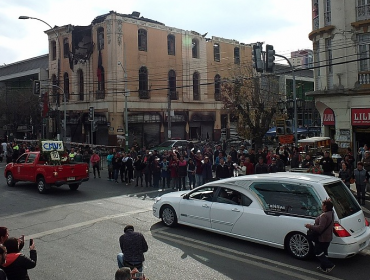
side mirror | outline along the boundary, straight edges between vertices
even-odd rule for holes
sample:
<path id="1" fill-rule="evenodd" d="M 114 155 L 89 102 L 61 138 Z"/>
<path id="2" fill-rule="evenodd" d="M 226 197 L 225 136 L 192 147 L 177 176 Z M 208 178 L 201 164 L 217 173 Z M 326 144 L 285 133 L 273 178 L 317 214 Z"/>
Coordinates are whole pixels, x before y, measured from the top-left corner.
<path id="1" fill-rule="evenodd" d="M 189 199 L 189 195 L 187 194 L 186 193 L 183 197 L 183 199 Z"/>

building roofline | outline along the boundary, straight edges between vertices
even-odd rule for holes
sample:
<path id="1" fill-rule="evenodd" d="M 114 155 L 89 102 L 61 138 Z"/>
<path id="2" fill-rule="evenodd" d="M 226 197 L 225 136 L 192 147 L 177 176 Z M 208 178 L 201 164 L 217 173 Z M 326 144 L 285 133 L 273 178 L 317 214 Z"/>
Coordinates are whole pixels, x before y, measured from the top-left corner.
<path id="1" fill-rule="evenodd" d="M 14 65 L 27 62 L 37 59 L 45 57 L 48 57 L 49 55 L 49 53 L 46 54 L 45 54 L 38 56 L 34 57 L 19 61 L 4 65 L 0 66 L 0 68 L 3 68 Z"/>

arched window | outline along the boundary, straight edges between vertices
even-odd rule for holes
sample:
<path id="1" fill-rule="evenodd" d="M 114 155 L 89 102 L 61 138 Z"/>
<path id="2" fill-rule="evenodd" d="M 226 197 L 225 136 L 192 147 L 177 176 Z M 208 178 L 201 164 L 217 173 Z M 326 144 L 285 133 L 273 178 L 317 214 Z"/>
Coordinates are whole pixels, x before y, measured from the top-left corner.
<path id="1" fill-rule="evenodd" d="M 200 74 L 198 72 L 194 72 L 193 75 L 193 100 L 200 100 Z"/>
<path id="2" fill-rule="evenodd" d="M 104 48 L 104 29 L 103 27 L 99 27 L 97 30 L 97 38 L 98 46 L 98 50 L 103 50 Z"/>
<path id="3" fill-rule="evenodd" d="M 66 96 L 62 96 L 62 99 L 66 98 L 66 101 L 69 101 L 69 77 L 68 73 L 64 73 L 63 80 L 64 78 L 64 85 L 63 90 L 64 88 L 64 95 Z"/>
<path id="4" fill-rule="evenodd" d="M 138 47 L 139 51 L 147 51 L 147 31 L 144 29 L 139 29 L 138 32 Z"/>
<path id="5" fill-rule="evenodd" d="M 177 100 L 178 98 L 176 86 L 176 74 L 174 70 L 170 70 L 168 74 L 169 89 L 170 95 L 171 100 Z"/>
<path id="6" fill-rule="evenodd" d="M 239 47 L 235 47 L 234 50 L 234 64 L 240 64 L 240 49 Z"/>
<path id="7" fill-rule="evenodd" d="M 63 41 L 63 48 L 64 58 L 68 58 L 69 56 L 69 42 L 68 38 L 64 38 Z"/>
<path id="8" fill-rule="evenodd" d="M 84 100 L 84 79 L 83 72 L 80 68 L 77 72 L 78 88 L 78 92 L 79 100 L 82 101 Z"/>
<path id="9" fill-rule="evenodd" d="M 51 41 L 50 46 L 51 59 L 54 60 L 56 60 L 56 41 L 52 40 L 54 41 Z"/>
<path id="10" fill-rule="evenodd" d="M 199 48 L 199 43 L 197 39 L 192 39 L 192 58 L 198 58 Z"/>
<path id="11" fill-rule="evenodd" d="M 214 61 L 219 62 L 220 62 L 220 45 L 217 43 L 215 43 L 213 47 L 214 51 Z"/>
<path id="12" fill-rule="evenodd" d="M 148 72 L 147 68 L 143 66 L 139 70 L 139 98 L 143 99 L 147 99 L 149 98 L 148 85 Z"/>
<path id="13" fill-rule="evenodd" d="M 57 84 L 57 79 L 55 74 L 53 74 L 52 77 L 52 100 L 53 104 L 59 104 L 58 88 L 54 86 L 58 85 Z"/>
<path id="14" fill-rule="evenodd" d="M 221 99 L 221 78 L 219 74 L 217 74 L 214 79 L 215 93 L 215 97 L 214 95 L 215 101 L 220 101 Z"/>
<path id="15" fill-rule="evenodd" d="M 175 36 L 170 34 L 170 35 L 167 36 L 168 51 L 168 55 L 175 55 Z"/>

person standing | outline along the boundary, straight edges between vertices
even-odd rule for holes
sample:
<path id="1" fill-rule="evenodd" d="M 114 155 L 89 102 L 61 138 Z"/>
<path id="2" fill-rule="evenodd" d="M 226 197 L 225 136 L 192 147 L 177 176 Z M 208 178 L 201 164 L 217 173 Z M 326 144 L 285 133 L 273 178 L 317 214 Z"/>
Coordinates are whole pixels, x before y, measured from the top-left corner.
<path id="1" fill-rule="evenodd" d="M 227 165 L 225 164 L 225 160 L 222 158 L 220 158 L 220 162 L 216 167 L 216 178 L 218 179 L 222 179 L 229 178 L 229 169 Z"/>
<path id="2" fill-rule="evenodd" d="M 162 187 L 163 191 L 166 187 L 167 184 L 167 188 L 170 188 L 170 179 L 169 162 L 167 161 L 167 157 L 163 157 L 163 159 L 161 163 L 160 164 L 161 171 L 162 185 Z"/>
<path id="3" fill-rule="evenodd" d="M 318 160 L 316 160 L 314 166 L 311 166 L 307 171 L 307 173 L 318 174 L 323 174 L 324 171 L 323 170 L 320 166 L 320 161 Z"/>
<path id="4" fill-rule="evenodd" d="M 158 189 L 160 190 L 159 184 L 161 173 L 161 169 L 158 156 L 157 158 L 156 156 L 154 160 L 151 164 L 151 168 L 153 176 L 153 187 Z"/>
<path id="5" fill-rule="evenodd" d="M 131 225 L 127 225 L 124 229 L 124 234 L 120 236 L 119 241 L 121 252 L 117 256 L 118 267 L 129 267 L 133 269 L 135 267 L 140 271 L 142 271 L 143 265 L 144 260 L 145 262 L 144 253 L 148 251 L 148 246 L 146 241 L 144 237 L 141 233 L 134 231 L 134 227 Z"/>
<path id="6" fill-rule="evenodd" d="M 118 183 L 118 176 L 121 164 L 121 160 L 119 159 L 121 159 L 119 153 L 116 153 L 114 156 L 113 160 L 112 161 L 113 169 L 114 179 L 115 183 Z"/>
<path id="7" fill-rule="evenodd" d="M 263 157 L 259 157 L 258 162 L 255 166 L 255 174 L 264 174 L 269 172 L 268 169 L 268 165 L 264 163 L 264 161 Z"/>
<path id="8" fill-rule="evenodd" d="M 126 185 L 131 184 L 131 181 L 132 183 L 134 177 L 133 173 L 134 171 L 133 160 L 133 156 L 130 152 L 130 154 L 127 154 L 126 166 L 127 178 Z"/>
<path id="9" fill-rule="evenodd" d="M 209 157 L 206 156 L 203 161 L 202 166 L 202 172 L 203 184 L 207 183 L 211 181 L 213 177 L 212 174 L 212 165 L 209 160 Z"/>
<path id="10" fill-rule="evenodd" d="M 92 165 L 93 169 L 94 179 L 96 178 L 96 171 L 97 169 L 98 177 L 101 178 L 100 173 L 99 165 L 100 161 L 100 157 L 99 156 L 96 152 L 97 151 L 93 151 L 93 153 L 90 159 L 90 161 Z"/>
<path id="11" fill-rule="evenodd" d="M 330 156 L 330 155 L 329 151 L 325 151 L 324 156 L 320 161 L 320 165 L 321 165 L 324 172 L 323 171 L 323 175 L 334 176 L 333 172 L 334 170 L 334 164 L 333 160 Z"/>
<path id="12" fill-rule="evenodd" d="M 319 238 L 317 242 L 315 242 L 315 254 L 317 258 L 320 262 L 320 266 L 316 268 L 323 272 L 328 273 L 334 269 L 335 265 L 327 258 L 328 252 L 328 248 L 333 237 L 334 216 L 333 209 L 333 205 L 331 201 L 327 199 L 322 202 L 322 209 L 323 213 L 315 219 L 314 225 L 310 224 L 305 224 L 305 227 L 314 231 L 320 234 Z"/>
<path id="13" fill-rule="evenodd" d="M 189 183 L 189 188 L 190 190 L 195 188 L 195 173 L 196 167 L 192 158 L 191 158 L 188 160 L 187 171 Z"/>
<path id="14" fill-rule="evenodd" d="M 201 150 L 198 150 L 194 158 L 195 160 L 196 169 L 195 174 L 196 180 L 196 184 L 198 187 L 203 184 L 202 169 L 202 165 L 203 157 L 200 151 Z"/>
<path id="15" fill-rule="evenodd" d="M 352 177 L 355 181 L 357 193 L 357 198 L 358 202 L 362 205 L 365 205 L 365 201 L 366 185 L 368 181 L 369 183 L 369 175 L 367 171 L 363 168 L 363 162 L 359 162 L 357 163 L 357 167 L 353 172 Z"/>
<path id="16" fill-rule="evenodd" d="M 350 169 L 348 168 L 346 163 L 344 162 L 342 162 L 341 165 L 342 168 L 341 169 L 339 172 L 338 177 L 344 182 L 346 186 L 350 189 L 350 185 L 351 173 Z"/>
<path id="17" fill-rule="evenodd" d="M 179 188 L 178 185 L 179 185 L 178 170 L 178 160 L 176 155 L 175 152 L 172 156 L 172 158 L 170 161 L 170 165 L 169 163 L 170 169 L 170 174 L 172 186 L 173 191 L 174 190 Z"/>
<path id="18" fill-rule="evenodd" d="M 178 169 L 179 187 L 178 185 L 179 190 L 186 190 L 186 184 L 185 184 L 187 173 L 187 163 L 183 156 L 180 156 L 178 163 Z"/>
<path id="19" fill-rule="evenodd" d="M 142 162 L 141 155 L 138 155 L 134 163 L 134 171 L 136 180 L 136 184 L 135 187 L 138 187 L 139 181 L 140 178 L 141 187 L 143 187 L 143 169 L 145 168 L 145 164 Z"/>
<path id="20" fill-rule="evenodd" d="M 109 177 L 108 181 L 112 181 L 114 177 L 113 172 L 113 157 L 114 159 L 113 152 L 111 151 L 109 151 L 109 154 L 107 156 L 107 161 L 108 173 L 108 177 Z"/>
<path id="21" fill-rule="evenodd" d="M 7 252 L 6 261 L 2 266 L 2 267 L 5 272 L 7 276 L 8 280 L 28 280 L 30 279 L 28 275 L 27 270 L 36 267 L 37 255 L 34 242 L 29 248 L 30 250 L 30 258 L 27 257 L 23 254 L 19 253 L 19 243 L 18 238 L 10 237 L 3 244 L 6 248 Z"/>

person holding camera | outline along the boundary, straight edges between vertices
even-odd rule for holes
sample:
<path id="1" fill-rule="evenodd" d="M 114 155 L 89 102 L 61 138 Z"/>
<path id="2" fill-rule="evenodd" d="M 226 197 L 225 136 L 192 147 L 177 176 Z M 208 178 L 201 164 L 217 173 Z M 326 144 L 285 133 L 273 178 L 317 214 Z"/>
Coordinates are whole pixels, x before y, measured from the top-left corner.
<path id="1" fill-rule="evenodd" d="M 30 279 L 28 275 L 28 269 L 33 269 L 36 265 L 37 259 L 37 255 L 33 239 L 30 239 L 30 256 L 29 258 L 23 254 L 19 253 L 19 239 L 13 237 L 9 237 L 3 244 L 5 246 L 7 251 L 6 262 L 1 265 L 7 276 L 8 280 L 28 280 Z"/>
<path id="2" fill-rule="evenodd" d="M 134 227 L 131 225 L 127 225 L 124 229 L 124 234 L 120 236 L 119 240 L 120 246 L 122 252 L 117 255 L 118 268 L 125 267 L 129 267 L 132 269 L 137 268 L 141 272 L 143 267 L 143 263 L 145 259 L 143 254 L 148 251 L 148 246 L 146 241 L 144 237 L 141 233 L 134 231 Z"/>
<path id="3" fill-rule="evenodd" d="M 115 280 L 148 280 L 150 279 L 146 278 L 142 272 L 139 272 L 135 267 L 132 271 L 129 267 L 122 267 L 117 270 L 115 274 Z"/>

